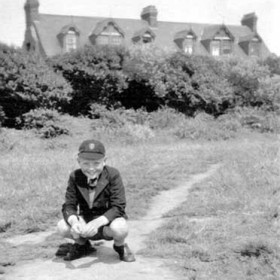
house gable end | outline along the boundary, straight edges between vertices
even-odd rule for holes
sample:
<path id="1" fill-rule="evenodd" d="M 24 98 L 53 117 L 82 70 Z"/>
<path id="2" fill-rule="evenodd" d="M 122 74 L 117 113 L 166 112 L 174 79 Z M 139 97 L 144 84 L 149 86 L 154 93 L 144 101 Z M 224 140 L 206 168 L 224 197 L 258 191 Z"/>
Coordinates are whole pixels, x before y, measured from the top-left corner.
<path id="1" fill-rule="evenodd" d="M 224 55 L 227 54 L 227 55 L 233 53 L 234 50 L 233 43 L 235 40 L 235 36 L 231 33 L 229 29 L 226 25 L 222 24 L 223 25 L 215 25 L 207 27 L 204 30 L 201 41 L 202 44 L 209 53 L 214 56 Z"/>
<path id="2" fill-rule="evenodd" d="M 63 52 L 68 52 L 74 50 L 76 50 L 78 47 L 78 37 L 79 37 L 81 32 L 80 31 L 77 27 L 76 25 L 71 23 L 72 24 L 70 24 L 63 26 L 59 33 L 57 35 L 58 40 Z"/>
<path id="3" fill-rule="evenodd" d="M 180 50 L 182 50 L 187 53 L 189 54 L 193 54 L 194 53 L 195 43 L 196 39 L 197 41 L 197 36 L 195 32 L 191 29 L 193 28 L 189 28 L 182 31 L 178 32 L 174 35 L 174 42 Z"/>
<path id="4" fill-rule="evenodd" d="M 80 35 L 81 32 L 80 31 L 76 26 L 75 24 L 69 24 L 63 27 L 62 28 L 57 36 L 59 37 L 61 36 L 65 36 L 68 32 L 72 30 L 73 31 L 78 35 Z"/>
<path id="5" fill-rule="evenodd" d="M 89 40 L 90 40 L 92 44 L 102 44 L 100 45 L 108 44 L 119 45 L 123 43 L 123 40 L 125 36 L 125 32 L 122 29 L 114 20 L 110 19 L 107 19 L 100 22 L 98 22 L 95 28 L 91 33 L 89 36 Z"/>
<path id="6" fill-rule="evenodd" d="M 94 30 L 91 32 L 90 37 L 93 36 L 97 36 L 101 34 L 109 25 L 112 25 L 124 38 L 125 34 L 124 31 L 120 28 L 118 24 L 112 19 L 107 19 L 97 23 L 97 24 Z"/>
<path id="7" fill-rule="evenodd" d="M 233 41 L 234 41 L 235 38 L 228 28 L 224 24 L 222 25 L 215 25 L 207 27 L 204 29 L 201 41 L 213 40 L 216 38 L 224 38 L 222 37 L 228 38 Z"/>

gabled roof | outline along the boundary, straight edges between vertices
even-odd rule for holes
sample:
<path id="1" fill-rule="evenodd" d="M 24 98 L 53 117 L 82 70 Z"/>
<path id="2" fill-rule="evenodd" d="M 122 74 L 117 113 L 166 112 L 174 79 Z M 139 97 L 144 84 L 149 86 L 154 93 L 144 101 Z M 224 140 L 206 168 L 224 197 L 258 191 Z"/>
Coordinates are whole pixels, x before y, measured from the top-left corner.
<path id="1" fill-rule="evenodd" d="M 96 17 L 68 16 L 64 15 L 59 15 L 39 14 L 39 21 L 33 22 L 40 37 L 41 42 L 47 56 L 52 56 L 63 53 L 60 43 L 56 36 L 59 34 L 63 26 L 66 26 L 70 24 L 73 24 L 78 27 L 80 32 L 79 41 L 80 46 L 91 44 L 89 37 L 97 26 L 101 22 L 108 18 Z M 129 19 L 120 19 L 114 18 L 114 22 L 122 29 L 125 34 L 124 40 L 127 45 L 131 44 L 131 39 L 135 31 L 147 26 L 147 22 L 141 20 Z"/>
<path id="2" fill-rule="evenodd" d="M 74 29 L 77 34 L 80 34 L 80 31 L 75 24 L 70 24 L 63 26 L 58 35 L 59 36 L 67 34 L 68 31 L 72 29 Z"/>
<path id="3" fill-rule="evenodd" d="M 111 19 L 100 17 L 67 16 L 61 15 L 39 14 L 39 20 L 33 23 L 42 47 L 47 56 L 51 56 L 61 54 L 63 50 L 57 36 L 60 32 L 65 32 L 69 26 L 75 26 L 79 32 L 79 45 L 82 46 L 92 44 L 90 37 L 101 33 L 107 25 L 111 22 L 120 33 L 124 35 L 123 41 L 125 46 L 130 46 L 133 42 L 133 38 L 137 35 L 144 34 L 143 32 L 148 31 L 154 35 L 154 44 L 169 49 L 177 50 L 177 46 L 173 39 L 184 35 L 189 29 L 197 36 L 196 45 L 196 53 L 202 55 L 208 55 L 209 53 L 203 44 L 203 40 L 212 39 L 222 27 L 228 35 L 235 39 L 236 44 L 234 50 L 235 55 L 246 56 L 243 50 L 238 43 L 241 38 L 252 34 L 250 27 L 239 25 L 209 24 L 197 23 L 175 22 L 158 21 L 157 28 L 149 28 L 147 21 L 139 19 L 135 19 L 117 18 Z M 269 53 L 268 49 L 262 41 L 264 53 Z"/>
<path id="4" fill-rule="evenodd" d="M 112 24 L 117 31 L 124 37 L 125 36 L 125 32 L 120 27 L 113 19 L 106 19 L 97 23 L 97 24 L 95 28 L 91 33 L 90 36 L 97 36 L 104 31 L 109 24 Z"/>
<path id="5" fill-rule="evenodd" d="M 227 27 L 227 26 L 223 24 L 221 25 L 212 25 L 205 28 L 202 37 L 201 41 L 208 40 L 213 40 L 216 35 L 221 31 L 223 31 L 232 39 L 230 40 L 234 40 L 235 37 L 234 36 Z"/>
<path id="6" fill-rule="evenodd" d="M 174 36 L 174 41 L 179 40 L 185 39 L 188 35 L 192 35 L 196 40 L 197 36 L 193 30 L 191 29 L 193 28 L 187 28 L 187 29 L 177 32 Z"/>

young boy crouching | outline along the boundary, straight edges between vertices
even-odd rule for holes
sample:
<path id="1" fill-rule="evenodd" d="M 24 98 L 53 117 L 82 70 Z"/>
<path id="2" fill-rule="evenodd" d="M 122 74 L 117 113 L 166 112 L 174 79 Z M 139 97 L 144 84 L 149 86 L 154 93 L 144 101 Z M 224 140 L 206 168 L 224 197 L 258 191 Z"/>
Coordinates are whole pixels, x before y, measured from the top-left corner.
<path id="1" fill-rule="evenodd" d="M 125 241 L 128 234 L 127 216 L 125 212 L 126 203 L 125 192 L 120 173 L 114 168 L 106 165 L 105 148 L 101 142 L 92 139 L 84 141 L 79 147 L 78 160 L 80 168 L 71 173 L 68 182 L 65 198 L 65 202 L 62 207 L 63 219 L 58 224 L 58 231 L 64 238 L 71 238 L 75 240 L 74 245 L 68 248 L 62 248 L 58 250 L 57 255 L 65 255 L 64 260 L 70 261 L 86 255 L 93 251 L 89 240 L 100 240 L 102 239 L 114 241 L 113 248 L 119 254 L 120 260 L 127 262 L 134 262 L 135 258 Z"/>

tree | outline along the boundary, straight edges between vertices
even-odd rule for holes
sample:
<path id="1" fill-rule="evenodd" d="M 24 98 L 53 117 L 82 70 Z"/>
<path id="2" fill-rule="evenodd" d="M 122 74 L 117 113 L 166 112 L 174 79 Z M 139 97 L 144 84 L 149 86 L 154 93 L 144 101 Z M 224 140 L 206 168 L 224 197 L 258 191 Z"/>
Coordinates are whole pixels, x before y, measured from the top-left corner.
<path id="1" fill-rule="evenodd" d="M 36 108 L 54 108 L 58 109 L 70 100 L 71 87 L 70 86 L 61 75 L 57 75 L 45 62 L 41 57 L 35 54 L 28 54 L 21 50 L 4 45 L 0 45 L 0 103 L 6 115 L 6 120 L 4 121 L 4 125 L 12 127 L 16 125 L 16 118 L 29 111 Z"/>

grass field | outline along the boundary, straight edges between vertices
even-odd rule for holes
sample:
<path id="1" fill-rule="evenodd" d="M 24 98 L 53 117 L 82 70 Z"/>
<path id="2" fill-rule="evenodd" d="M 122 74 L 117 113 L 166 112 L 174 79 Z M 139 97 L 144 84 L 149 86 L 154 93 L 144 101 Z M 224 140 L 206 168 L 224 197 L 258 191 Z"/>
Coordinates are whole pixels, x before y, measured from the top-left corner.
<path id="1" fill-rule="evenodd" d="M 246 133 L 235 139 L 215 142 L 180 140 L 170 137 L 162 137 L 140 142 L 127 144 L 121 141 L 103 138 L 107 147 L 108 165 L 114 166 L 120 170 L 125 184 L 128 202 L 127 211 L 130 219 L 137 219 L 145 214 L 153 196 L 163 190 L 173 188 L 186 181 L 190 175 L 206 171 L 211 164 L 220 163 L 221 167 L 217 174 L 208 180 L 193 187 L 186 202 L 168 215 L 171 219 L 160 229 L 151 235 L 143 254 L 167 258 L 175 269 L 190 279 L 279 279 L 280 275 L 278 270 L 280 257 L 278 243 L 278 202 L 280 197 L 279 160 L 279 140 L 276 135 Z M 75 133 L 70 136 L 64 136 L 51 140 L 43 140 L 38 138 L 31 132 L 3 130 L 0 139 L 0 236 L 4 238 L 12 235 L 45 230 L 54 226 L 61 217 L 61 206 L 69 173 L 77 166 L 76 155 L 79 142 L 95 134 L 88 127 L 88 121 L 83 120 L 73 124 Z M 0 242 L 0 249 L 6 251 L 5 261 L 13 262 L 22 259 L 30 259 L 40 257 L 50 257 L 51 248 L 58 245 L 59 239 L 54 238 L 37 247 L 28 246 L 18 249 L 10 247 L 6 242 Z"/>
<path id="2" fill-rule="evenodd" d="M 170 263 L 174 266 L 174 258 L 177 262 L 175 267 L 188 279 L 280 279 L 279 220 L 280 160 L 279 147 L 280 141 L 266 138 L 256 138 L 246 141 L 224 142 L 214 148 L 212 152 L 219 158 L 222 166 L 214 176 L 206 181 L 193 187 L 188 198 L 185 203 L 167 215 L 170 219 L 159 229 L 151 234 L 147 244 L 147 249 L 142 252 L 147 255 L 171 259 Z"/>

